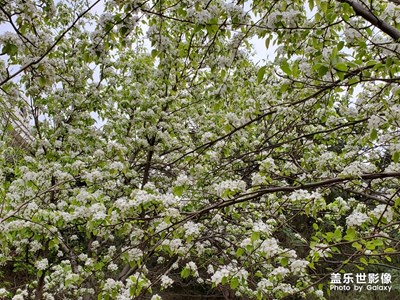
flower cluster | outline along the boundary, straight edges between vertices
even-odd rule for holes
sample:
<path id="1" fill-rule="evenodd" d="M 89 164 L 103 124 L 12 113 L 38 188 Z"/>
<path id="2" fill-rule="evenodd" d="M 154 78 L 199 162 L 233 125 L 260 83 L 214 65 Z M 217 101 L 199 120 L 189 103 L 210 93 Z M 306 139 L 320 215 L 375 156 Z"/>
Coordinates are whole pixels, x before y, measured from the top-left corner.
<path id="1" fill-rule="evenodd" d="M 360 226 L 364 223 L 366 222 L 370 219 L 367 214 L 356 211 L 357 212 L 354 212 L 346 218 L 346 222 L 347 226 L 352 227 Z"/>

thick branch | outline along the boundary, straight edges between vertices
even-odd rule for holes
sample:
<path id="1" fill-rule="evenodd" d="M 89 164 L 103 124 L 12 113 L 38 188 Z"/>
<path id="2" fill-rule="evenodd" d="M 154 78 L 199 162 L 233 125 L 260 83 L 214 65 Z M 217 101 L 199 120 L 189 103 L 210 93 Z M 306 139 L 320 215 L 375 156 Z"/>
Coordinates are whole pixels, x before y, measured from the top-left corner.
<path id="1" fill-rule="evenodd" d="M 359 176 L 353 177 L 346 177 L 342 178 L 338 177 L 315 182 L 307 183 L 301 185 L 291 186 L 283 186 L 273 187 L 262 189 L 252 192 L 240 195 L 230 200 L 226 201 L 221 201 L 204 208 L 196 212 L 187 213 L 192 216 L 201 215 L 207 213 L 211 210 L 215 209 L 219 209 L 243 202 L 250 201 L 254 200 L 264 195 L 273 193 L 282 192 L 293 192 L 297 190 L 310 190 L 323 187 L 326 187 L 345 182 L 358 179 L 367 180 L 390 178 L 400 178 L 400 172 L 385 172 L 383 173 L 379 173 L 363 174 Z"/>
<path id="2" fill-rule="evenodd" d="M 45 284 L 45 279 L 46 271 L 43 271 L 40 277 L 39 278 L 36 289 L 35 294 L 35 300 L 39 300 L 42 299 L 44 286 Z"/>
<path id="3" fill-rule="evenodd" d="M 349 4 L 354 10 L 356 14 L 360 16 L 387 34 L 391 37 L 397 42 L 400 40 L 400 31 L 399 31 L 394 27 L 388 24 L 378 17 L 365 7 L 361 5 L 358 1 L 352 0 L 337 0 L 340 2 Z"/>
<path id="4" fill-rule="evenodd" d="M 37 48 L 35 44 L 28 39 L 25 35 L 23 35 L 14 23 L 10 14 L 1 6 L 0 5 L 0 10 L 6 15 L 9 21 L 9 22 L 15 31 L 24 43 L 27 42 L 33 46 L 33 47 Z"/>

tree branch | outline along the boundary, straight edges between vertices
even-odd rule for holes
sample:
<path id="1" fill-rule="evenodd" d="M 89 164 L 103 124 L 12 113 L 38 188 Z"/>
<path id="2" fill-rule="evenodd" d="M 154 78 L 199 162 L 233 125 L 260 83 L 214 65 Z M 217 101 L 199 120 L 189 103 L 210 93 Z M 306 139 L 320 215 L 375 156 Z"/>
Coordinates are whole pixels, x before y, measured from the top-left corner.
<path id="1" fill-rule="evenodd" d="M 34 60 L 27 64 L 23 66 L 17 71 L 11 75 L 10 75 L 0 82 L 0 86 L 4 85 L 6 83 L 30 67 L 37 64 L 43 60 L 56 46 L 64 37 L 78 22 L 82 17 L 86 14 L 95 6 L 101 1 L 99 0 L 98 0 L 94 3 L 82 13 L 79 15 L 77 17 L 74 21 L 53 43 L 46 51 L 45 53 L 41 55 L 38 59 Z"/>
<path id="2" fill-rule="evenodd" d="M 357 1 L 353 0 L 337 0 L 340 2 L 349 4 L 352 7 L 356 14 L 360 16 L 372 24 L 391 37 L 397 42 L 400 40 L 400 31 L 399 31 L 394 27 L 388 24 L 381 19 L 379 18 L 375 15 L 369 10 L 363 6 Z M 391 2 L 399 3 L 400 1 L 393 1 Z"/>
<path id="3" fill-rule="evenodd" d="M 400 178 L 400 172 L 385 172 L 383 173 L 377 173 L 363 174 L 359 176 L 353 176 L 341 178 L 340 177 L 328 179 L 320 181 L 308 183 L 293 186 L 281 186 L 273 187 L 262 189 L 252 192 L 240 195 L 234 198 L 227 201 L 220 201 L 202 209 L 198 211 L 189 213 L 187 214 L 193 216 L 201 215 L 210 211 L 214 209 L 219 209 L 243 202 L 254 200 L 264 195 L 279 192 L 292 192 L 298 190 L 309 190 L 322 187 L 325 187 L 353 180 L 361 179 L 364 180 L 380 179 L 389 178 Z"/>

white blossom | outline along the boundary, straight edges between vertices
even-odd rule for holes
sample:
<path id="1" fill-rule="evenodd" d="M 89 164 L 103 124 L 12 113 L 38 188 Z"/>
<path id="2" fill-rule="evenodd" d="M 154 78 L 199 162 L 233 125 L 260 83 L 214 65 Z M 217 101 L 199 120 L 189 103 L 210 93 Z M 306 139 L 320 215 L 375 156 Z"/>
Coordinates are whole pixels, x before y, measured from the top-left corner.
<path id="1" fill-rule="evenodd" d="M 209 274 L 213 274 L 214 272 L 214 268 L 211 264 L 209 266 L 208 264 L 207 270 L 208 275 Z"/>
<path id="2" fill-rule="evenodd" d="M 304 260 L 296 260 L 292 262 L 290 266 L 291 271 L 295 274 L 300 274 L 304 272 L 306 268 L 309 263 L 308 261 Z"/>
<path id="3" fill-rule="evenodd" d="M 171 278 L 166 275 L 162 275 L 161 278 L 161 284 L 162 288 L 165 288 L 163 289 L 170 287 L 174 282 Z"/>
<path id="4" fill-rule="evenodd" d="M 44 259 L 39 260 L 35 263 L 35 267 L 39 270 L 46 270 L 48 266 L 48 261 L 45 257 Z"/>
<path id="5" fill-rule="evenodd" d="M 5 297 L 8 293 L 6 289 L 4 288 L 0 288 L 0 297 Z"/>
<path id="6" fill-rule="evenodd" d="M 368 128 L 372 130 L 373 129 L 378 129 L 382 124 L 386 122 L 387 121 L 383 118 L 379 116 L 374 115 L 370 117 L 368 121 Z"/>
<path id="7" fill-rule="evenodd" d="M 358 212 L 354 212 L 346 218 L 346 222 L 347 226 L 352 227 L 359 226 L 370 219 L 365 213 Z"/>
<path id="8" fill-rule="evenodd" d="M 289 269 L 282 267 L 278 267 L 274 269 L 271 273 L 272 276 L 276 276 L 278 275 L 282 277 L 284 277 L 290 272 Z"/>
<path id="9" fill-rule="evenodd" d="M 264 278 L 263 277 L 257 285 L 258 289 L 263 290 L 268 290 L 273 289 L 271 288 L 275 285 L 269 280 Z"/>
<path id="10" fill-rule="evenodd" d="M 382 204 L 377 206 L 376 206 L 374 210 L 371 213 L 371 215 L 375 216 L 378 220 L 382 216 L 389 222 L 391 222 L 393 219 L 393 212 L 390 206 L 389 206 Z"/>
<path id="11" fill-rule="evenodd" d="M 112 263 L 110 263 L 107 268 L 109 269 L 107 270 L 114 271 L 118 270 L 118 266 L 116 264 Z"/>
<path id="12" fill-rule="evenodd" d="M 193 276 L 198 277 L 199 275 L 196 264 L 195 263 L 191 261 L 192 262 L 188 262 L 186 265 L 186 267 L 190 269 L 193 275 Z"/>
<path id="13" fill-rule="evenodd" d="M 273 257 L 279 253 L 281 252 L 281 250 L 275 238 L 271 238 L 263 241 L 259 247 L 259 251 L 260 251 L 265 253 L 265 257 L 269 258 Z"/>
<path id="14" fill-rule="evenodd" d="M 200 233 L 200 229 L 198 225 L 198 224 L 195 223 L 191 221 L 189 221 L 185 223 L 183 227 L 185 231 L 185 235 L 187 236 L 194 235 L 194 236 L 199 234 Z"/>
<path id="15" fill-rule="evenodd" d="M 238 180 L 237 181 L 231 180 L 227 180 L 215 185 L 215 187 L 216 193 L 220 196 L 221 196 L 227 191 L 234 191 L 238 192 L 240 191 L 244 191 L 246 187 L 246 183 L 244 181 Z"/>
<path id="16" fill-rule="evenodd" d="M 315 294 L 318 298 L 323 298 L 324 294 L 322 290 L 317 290 L 316 289 Z"/>

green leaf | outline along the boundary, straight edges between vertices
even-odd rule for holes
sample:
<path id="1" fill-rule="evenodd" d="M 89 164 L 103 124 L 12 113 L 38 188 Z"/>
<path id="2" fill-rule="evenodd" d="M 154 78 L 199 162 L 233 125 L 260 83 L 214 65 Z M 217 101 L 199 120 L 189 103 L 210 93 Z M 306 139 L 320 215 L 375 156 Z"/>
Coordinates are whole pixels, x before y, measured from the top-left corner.
<path id="1" fill-rule="evenodd" d="M 288 62 L 287 61 L 283 61 L 282 63 L 281 61 L 280 67 L 282 70 L 283 71 L 289 76 L 291 75 L 291 69 Z"/>
<path id="2" fill-rule="evenodd" d="M 383 241 L 379 239 L 375 239 L 375 240 L 368 241 L 366 244 L 366 248 L 369 250 L 375 250 L 376 248 L 384 245 Z"/>
<path id="3" fill-rule="evenodd" d="M 309 0 L 308 2 L 309 4 L 309 8 L 311 12 L 314 8 L 314 0 Z"/>
<path id="4" fill-rule="evenodd" d="M 374 243 L 368 242 L 366 244 L 366 249 L 371 250 L 375 250 L 376 246 Z"/>
<path id="5" fill-rule="evenodd" d="M 236 255 L 237 257 L 241 257 L 245 252 L 246 251 L 242 248 L 238 248 L 236 251 Z"/>
<path id="6" fill-rule="evenodd" d="M 181 277 L 184 278 L 184 279 L 189 277 L 191 272 L 190 269 L 185 267 L 181 272 Z"/>
<path id="7" fill-rule="evenodd" d="M 368 265 L 368 264 L 367 260 L 363 257 L 361 257 L 360 260 L 360 262 L 364 264 L 364 265 Z"/>
<path id="8" fill-rule="evenodd" d="M 39 76 L 39 85 L 42 87 L 46 86 L 47 82 L 47 79 L 45 77 L 41 76 L 40 78 Z"/>
<path id="9" fill-rule="evenodd" d="M 327 12 L 328 8 L 328 3 L 324 1 L 325 2 L 321 2 L 320 5 L 321 10 L 325 13 Z"/>
<path id="10" fill-rule="evenodd" d="M 57 238 L 53 238 L 55 239 L 50 240 L 49 244 L 49 248 L 54 248 L 57 244 L 58 246 L 58 242 L 59 242 Z"/>
<path id="11" fill-rule="evenodd" d="M 207 24 L 206 27 L 207 33 L 210 35 L 214 35 L 217 31 L 219 27 L 216 25 L 211 25 Z"/>
<path id="12" fill-rule="evenodd" d="M 366 65 L 366 66 L 370 67 L 371 66 L 376 66 L 377 64 L 381 64 L 379 63 L 375 60 L 371 60 L 367 62 Z"/>
<path id="13" fill-rule="evenodd" d="M 257 84 L 258 84 L 262 81 L 266 70 L 266 66 L 264 66 L 260 68 L 257 74 Z"/>
<path id="14" fill-rule="evenodd" d="M 392 155 L 392 159 L 394 163 L 398 163 L 399 161 L 400 156 L 400 152 L 396 152 Z"/>
<path id="15" fill-rule="evenodd" d="M 397 198 L 395 201 L 394 206 L 395 208 L 400 207 L 400 198 Z"/>
<path id="16" fill-rule="evenodd" d="M 334 236 L 333 236 L 335 240 L 340 241 L 342 238 L 342 234 L 340 229 L 338 228 L 337 228 L 334 233 Z"/>
<path id="17" fill-rule="evenodd" d="M 387 69 L 390 70 L 393 66 L 393 61 L 391 57 L 389 57 L 386 59 L 386 63 L 385 64 Z"/>
<path id="18" fill-rule="evenodd" d="M 260 232 L 253 232 L 251 236 L 251 241 L 253 242 L 259 240 L 260 240 Z"/>
<path id="19" fill-rule="evenodd" d="M 3 47 L 2 52 L 2 54 L 6 54 L 10 56 L 11 56 L 15 55 L 18 51 L 18 47 L 16 45 L 9 43 L 8 43 Z"/>
<path id="20" fill-rule="evenodd" d="M 372 129 L 370 136 L 371 140 L 376 140 L 378 136 L 378 134 L 377 129 L 373 128 L 375 129 Z"/>
<path id="21" fill-rule="evenodd" d="M 290 260 L 286 257 L 285 257 L 280 260 L 280 264 L 285 267 L 286 266 L 288 265 L 289 261 Z"/>
<path id="22" fill-rule="evenodd" d="M 331 61 L 334 63 L 336 63 L 338 58 L 337 59 L 338 49 L 337 47 L 334 47 L 332 51 L 331 57 Z"/>
<path id="23" fill-rule="evenodd" d="M 265 41 L 265 46 L 268 50 L 269 49 L 269 45 L 271 41 L 271 37 L 268 37 Z"/>
<path id="24" fill-rule="evenodd" d="M 311 69 L 312 70 L 317 72 L 319 77 L 320 75 L 321 77 L 325 75 L 329 70 L 329 68 L 323 64 L 319 63 L 318 63 L 314 65 L 313 65 Z"/>
<path id="25" fill-rule="evenodd" d="M 383 251 L 386 253 L 396 252 L 397 251 L 393 248 L 387 248 Z"/>
<path id="26" fill-rule="evenodd" d="M 83 56 L 84 61 L 86 62 L 90 62 L 91 60 L 90 52 L 88 51 L 84 51 Z"/>
<path id="27" fill-rule="evenodd" d="M 342 41 L 340 41 L 337 46 L 337 50 L 339 51 L 343 49 L 344 45 L 344 42 Z"/>
<path id="28" fill-rule="evenodd" d="M 129 28 L 125 26 L 122 26 L 119 31 L 120 31 L 121 36 L 125 37 L 126 34 L 129 30 Z"/>
<path id="29" fill-rule="evenodd" d="M 354 228 L 350 227 L 346 229 L 346 235 L 344 237 L 345 240 L 350 241 L 354 240 L 356 235 L 356 232 Z"/>
<path id="30" fill-rule="evenodd" d="M 172 190 L 172 191 L 174 195 L 179 197 L 182 196 L 183 192 L 184 192 L 185 188 L 184 186 L 174 186 Z"/>
<path id="31" fill-rule="evenodd" d="M 340 253 L 342 252 L 338 249 L 340 248 L 335 247 L 331 247 L 331 251 L 335 253 Z"/>
<path id="32" fill-rule="evenodd" d="M 340 62 L 335 65 L 335 69 L 337 69 L 339 71 L 343 72 L 347 72 L 348 68 L 348 67 L 345 63 L 341 62 Z"/>
<path id="33" fill-rule="evenodd" d="M 239 285 L 239 279 L 237 277 L 233 277 L 230 281 L 230 285 L 231 289 L 236 289 Z"/>
<path id="34" fill-rule="evenodd" d="M 356 249 L 357 250 L 361 250 L 362 249 L 362 245 L 360 243 L 356 242 L 354 242 L 353 244 L 352 242 L 352 247 Z"/>

